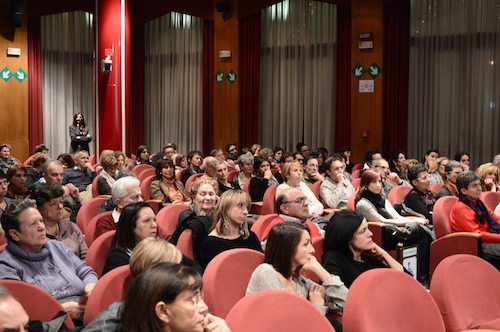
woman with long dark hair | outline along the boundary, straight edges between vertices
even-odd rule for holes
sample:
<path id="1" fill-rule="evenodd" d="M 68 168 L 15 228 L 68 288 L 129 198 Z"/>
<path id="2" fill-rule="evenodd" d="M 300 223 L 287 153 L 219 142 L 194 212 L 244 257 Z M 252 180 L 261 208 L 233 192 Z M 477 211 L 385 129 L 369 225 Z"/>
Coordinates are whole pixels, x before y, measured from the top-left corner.
<path id="1" fill-rule="evenodd" d="M 82 113 L 79 112 L 74 115 L 73 123 L 69 127 L 69 131 L 71 140 L 71 144 L 70 153 L 75 153 L 80 150 L 83 150 L 89 152 L 89 144 L 92 140 L 92 137 L 89 131 L 89 127 L 86 125 L 84 117 Z"/>

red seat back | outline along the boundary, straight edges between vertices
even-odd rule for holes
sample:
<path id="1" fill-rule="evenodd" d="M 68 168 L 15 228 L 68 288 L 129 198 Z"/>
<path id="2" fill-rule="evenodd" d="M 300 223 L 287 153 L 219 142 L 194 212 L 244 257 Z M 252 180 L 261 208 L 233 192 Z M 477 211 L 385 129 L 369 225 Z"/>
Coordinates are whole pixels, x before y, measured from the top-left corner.
<path id="1" fill-rule="evenodd" d="M 190 229 L 185 229 L 181 234 L 178 239 L 177 246 L 184 255 L 194 260 L 193 246 L 192 237 L 192 230 Z"/>
<path id="2" fill-rule="evenodd" d="M 146 201 L 151 199 L 151 184 L 153 180 L 154 180 L 156 175 L 149 175 L 142 180 L 140 186 L 143 197 L 143 200 Z"/>
<path id="3" fill-rule="evenodd" d="M 278 186 L 279 185 L 273 185 L 269 187 L 268 187 L 264 194 L 263 201 L 263 205 L 261 209 L 261 214 L 263 215 L 276 213 L 275 203 L 276 199 L 276 190 Z"/>
<path id="4" fill-rule="evenodd" d="M 438 199 L 435 204 L 433 210 L 433 218 L 434 230 L 438 239 L 452 232 L 450 221 L 450 213 L 453 206 L 458 200 L 458 198 L 454 196 L 445 196 Z"/>
<path id="5" fill-rule="evenodd" d="M 413 189 L 412 187 L 404 185 L 393 187 L 389 193 L 388 198 L 387 198 L 392 205 L 394 205 L 394 203 L 399 201 L 403 201 L 408 193 Z"/>
<path id="6" fill-rule="evenodd" d="M 189 209 L 188 205 L 182 204 L 175 204 L 164 207 L 160 210 L 156 216 L 156 220 L 158 227 L 162 229 L 165 233 L 168 240 L 171 236 L 175 230 L 179 220 L 179 216 L 182 211 Z"/>
<path id="7" fill-rule="evenodd" d="M 110 247 L 116 231 L 115 230 L 104 233 L 95 239 L 89 248 L 87 253 L 86 260 L 87 265 L 92 267 L 97 274 L 99 278 L 102 276 L 102 272 L 110 252 L 111 252 Z"/>
<path id="8" fill-rule="evenodd" d="M 84 237 L 86 243 L 89 248 L 96 237 L 95 230 L 96 232 L 96 226 L 99 219 L 103 218 L 112 214 L 112 211 L 108 211 L 100 214 L 92 218 L 88 225 L 87 226 L 86 230 L 85 239 Z"/>
<path id="9" fill-rule="evenodd" d="M 85 233 L 87 224 L 89 223 L 92 218 L 96 216 L 99 209 L 103 201 L 111 197 L 107 195 L 102 195 L 94 198 L 86 202 L 81 206 L 79 210 L 76 219 L 76 223 L 84 235 Z"/>
<path id="10" fill-rule="evenodd" d="M 322 200 L 320 198 L 320 191 L 321 183 L 324 181 L 317 181 L 312 185 L 310 189 L 314 194 L 318 200 Z"/>
<path id="11" fill-rule="evenodd" d="M 494 211 L 497 206 L 500 202 L 500 193 L 496 192 L 487 191 L 483 192 L 482 191 L 481 200 L 490 210 Z"/>
<path id="12" fill-rule="evenodd" d="M 269 214 L 261 216 L 260 218 L 255 221 L 251 228 L 251 231 L 255 233 L 259 239 L 260 241 L 264 240 L 263 235 L 264 237 L 264 232 L 267 228 L 270 223 L 277 217 L 278 217 L 278 214 L 274 213 L 270 214 Z"/>

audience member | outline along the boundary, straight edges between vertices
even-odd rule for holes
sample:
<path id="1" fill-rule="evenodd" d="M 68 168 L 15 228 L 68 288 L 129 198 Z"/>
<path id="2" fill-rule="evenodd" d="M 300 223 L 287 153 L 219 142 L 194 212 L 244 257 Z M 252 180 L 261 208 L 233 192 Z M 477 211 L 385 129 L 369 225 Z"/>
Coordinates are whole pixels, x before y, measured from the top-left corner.
<path id="1" fill-rule="evenodd" d="M 204 158 L 202 163 L 205 174 L 206 175 L 213 178 L 215 175 L 214 167 L 213 166 L 216 161 L 218 161 L 218 159 L 212 156 L 208 156 Z"/>
<path id="2" fill-rule="evenodd" d="M 142 194 L 140 187 L 140 181 L 134 177 L 124 177 L 116 181 L 112 189 L 112 199 L 115 205 L 115 208 L 111 215 L 102 217 L 97 221 L 94 236 L 95 238 L 108 231 L 116 229 L 121 214 L 124 208 L 129 204 L 143 201 Z"/>
<path id="3" fill-rule="evenodd" d="M 0 279 L 10 279 L 24 281 L 35 285 L 45 290 L 61 302 L 63 307 L 73 319 L 79 318 L 84 310 L 85 306 L 79 304 L 79 299 L 82 294 L 89 296 L 97 281 L 97 276 L 91 267 L 86 266 L 85 262 L 81 260 L 68 248 L 62 243 L 58 241 L 47 240 L 45 227 L 42 216 L 36 208 L 35 200 L 27 199 L 14 202 L 4 211 L 1 220 L 9 244 L 0 255 Z"/>
<path id="4" fill-rule="evenodd" d="M 77 256 L 84 261 L 88 248 L 81 231 L 75 223 L 71 222 L 68 218 L 64 218 L 63 211 L 63 197 L 64 192 L 60 185 L 53 184 L 38 184 L 35 188 L 30 197 L 31 199 L 35 200 L 38 209 L 43 218 L 47 238 L 60 241 L 67 247 Z"/>
<path id="5" fill-rule="evenodd" d="M 162 151 L 154 155 L 152 159 L 152 165 L 156 165 L 156 162 L 160 159 L 169 159 L 173 161 L 173 157 L 177 152 L 176 153 L 177 148 L 176 144 L 173 141 L 169 140 L 163 145 Z"/>
<path id="6" fill-rule="evenodd" d="M 128 158 L 124 152 L 120 151 L 114 151 L 114 155 L 117 160 L 117 164 L 116 167 L 117 171 L 118 171 L 126 169 L 126 166 L 129 165 L 131 169 L 133 162 L 130 158 Z"/>
<path id="7" fill-rule="evenodd" d="M 191 268 L 179 264 L 165 263 L 158 263 L 148 268 L 135 278 L 126 296 L 121 322 L 122 331 L 127 332 L 145 331 L 154 332 L 188 332 L 231 332 L 224 320 L 209 313 L 201 292 L 202 280 L 201 275 Z"/>
<path id="8" fill-rule="evenodd" d="M 453 160 L 449 161 L 445 168 L 445 172 L 446 180 L 443 186 L 438 192 L 438 198 L 445 196 L 453 196 L 458 197 L 459 193 L 456 184 L 456 180 L 458 175 L 464 171 L 463 164 L 458 161 Z"/>
<path id="9" fill-rule="evenodd" d="M 214 157 L 217 161 L 218 160 L 224 161 L 226 159 L 224 153 L 222 149 L 213 149 L 210 154 L 210 156 Z"/>
<path id="10" fill-rule="evenodd" d="M 494 156 L 492 163 L 495 165 L 500 167 L 500 154 L 498 154 Z"/>
<path id="11" fill-rule="evenodd" d="M 17 164 L 10 167 L 9 168 L 6 173 L 6 177 L 9 183 L 7 192 L 6 197 L 17 199 L 24 199 L 29 195 L 30 191 L 26 186 L 27 176 L 27 171 L 25 167 Z"/>
<path id="12" fill-rule="evenodd" d="M 437 157 L 438 159 L 440 155 L 438 150 L 434 149 L 429 149 L 431 150 L 428 150 L 423 159 L 422 162 L 427 168 L 430 168 L 432 164 Z"/>
<path id="13" fill-rule="evenodd" d="M 400 173 L 400 177 L 402 180 L 404 185 L 408 186 L 412 186 L 412 185 L 408 178 L 408 172 L 409 168 L 413 165 L 419 164 L 418 160 L 414 159 L 407 159 L 403 164 L 401 167 Z"/>
<path id="14" fill-rule="evenodd" d="M 201 251 L 201 262 L 203 267 L 206 267 L 213 258 L 220 253 L 227 250 L 237 248 L 247 248 L 262 251 L 259 240 L 255 234 L 249 230 L 247 222 L 247 216 L 250 209 L 251 201 L 249 195 L 241 190 L 230 190 L 223 193 L 215 209 L 212 226 L 208 235 L 203 241 Z"/>
<path id="15" fill-rule="evenodd" d="M 251 150 L 254 156 L 254 157 L 258 157 L 261 150 L 263 148 L 262 145 L 256 143 L 251 146 Z"/>
<path id="16" fill-rule="evenodd" d="M 297 161 L 302 165 L 303 165 L 304 157 L 300 152 L 295 152 L 294 154 L 293 152 L 293 157 L 294 159 L 292 160 Z"/>
<path id="17" fill-rule="evenodd" d="M 401 168 L 407 158 L 405 153 L 401 150 L 394 150 L 391 155 L 390 166 L 390 171 L 397 174 L 399 176 L 400 176 Z"/>
<path id="18" fill-rule="evenodd" d="M 366 170 L 371 168 L 372 159 L 373 160 L 382 158 L 382 154 L 379 149 L 374 148 L 366 151 L 365 156 L 365 163 L 363 166 L 363 170 Z"/>
<path id="19" fill-rule="evenodd" d="M 313 184 L 319 181 L 321 182 L 325 179 L 318 171 L 319 164 L 318 162 L 318 158 L 315 153 L 315 155 L 310 155 L 304 159 L 304 172 L 302 178 L 302 182 L 303 182 L 310 188 L 311 188 Z"/>
<path id="20" fill-rule="evenodd" d="M 71 140 L 70 153 L 75 153 L 79 151 L 89 151 L 89 144 L 92 140 L 92 136 L 91 136 L 89 128 L 86 124 L 82 113 L 79 112 L 74 114 L 73 123 L 69 127 L 69 132 Z"/>
<path id="21" fill-rule="evenodd" d="M 414 215 L 420 216 L 428 220 L 432 225 L 432 211 L 437 198 L 437 194 L 429 190 L 430 184 L 430 176 L 427 167 L 421 164 L 410 166 L 408 173 L 408 177 L 413 187 L 413 188 L 407 195 L 404 200 L 405 205 L 412 210 Z"/>
<path id="22" fill-rule="evenodd" d="M 100 176 L 97 181 L 98 191 L 99 195 L 111 195 L 111 189 L 115 182 L 115 176 L 118 168 L 121 170 L 118 164 L 118 159 L 113 155 L 109 155 L 101 158 L 100 162 L 103 169 L 99 174 Z"/>
<path id="23" fill-rule="evenodd" d="M 312 244 L 309 230 L 304 224 L 285 222 L 274 225 L 270 232 L 266 246 L 264 262 L 255 269 L 252 275 L 246 291 L 247 295 L 256 292 L 266 290 L 285 290 L 309 300 L 313 304 L 325 315 L 332 310 L 342 312 L 348 291 L 338 276 L 330 274 L 317 260 L 314 255 L 315 250 Z M 310 272 L 316 275 L 323 285 L 319 285 L 299 274 L 299 272 Z M 327 316 L 337 332 L 341 330 L 341 323 Z"/>
<path id="24" fill-rule="evenodd" d="M 345 166 L 340 156 L 334 155 L 326 160 L 325 166 L 327 177 L 322 183 L 320 189 L 320 194 L 321 200 L 326 207 L 331 208 L 346 209 L 348 200 L 355 190 L 344 174 Z"/>
<path id="25" fill-rule="evenodd" d="M 351 173 L 354 166 L 354 162 L 353 164 L 351 160 L 352 153 L 352 149 L 349 147 L 343 147 L 340 153 L 344 155 L 346 159 L 346 172 Z M 325 170 L 326 172 L 326 169 Z"/>
<path id="26" fill-rule="evenodd" d="M 311 218 L 314 217 L 322 216 L 323 212 L 323 204 L 318 200 L 313 192 L 309 188 L 306 184 L 301 181 L 302 179 L 303 167 L 299 162 L 296 161 L 285 164 L 282 171 L 282 175 L 285 179 L 285 182 L 281 184 L 277 187 L 276 193 L 276 197 L 278 196 L 281 190 L 288 188 L 299 188 L 306 197 L 308 201 L 308 207 Z"/>
<path id="27" fill-rule="evenodd" d="M 307 199 L 299 189 L 295 188 L 289 188 L 281 191 L 276 200 L 276 212 L 279 216 L 272 220 L 261 235 L 262 239 L 266 239 L 271 229 L 275 224 L 283 222 L 296 222 L 308 227 L 312 238 L 324 236 L 324 233 L 318 225 L 309 220 L 309 212 Z"/>
<path id="28" fill-rule="evenodd" d="M 175 179 L 175 168 L 173 162 L 168 159 L 159 159 L 156 164 L 156 175 L 150 186 L 151 198 L 162 202 L 162 207 L 173 204 L 182 203 L 189 204 L 189 199 L 185 192 L 182 182 Z"/>
<path id="29" fill-rule="evenodd" d="M 34 153 L 44 153 L 42 154 L 46 155 L 47 159 L 50 159 L 49 154 L 49 149 L 46 145 L 42 143 L 42 144 L 35 146 L 35 150 Z"/>
<path id="30" fill-rule="evenodd" d="M 391 268 L 400 271 L 404 271 L 403 266 L 372 240 L 373 233 L 369 230 L 367 220 L 358 212 L 346 210 L 336 213 L 327 227 L 325 238 L 325 253 L 322 258 L 322 264 L 328 272 L 339 277 L 348 289 L 350 288 L 355 279 L 364 272 L 376 268 Z"/>
<path id="31" fill-rule="evenodd" d="M 390 171 L 389 164 L 383 157 L 378 159 L 374 159 L 372 162 L 371 170 L 381 175 L 384 195 L 387 196 L 392 188 L 394 188 L 394 184 L 387 182 L 387 178 L 398 185 L 402 185 L 404 183 L 396 173 Z"/>
<path id="32" fill-rule="evenodd" d="M 27 170 L 27 174 L 26 185 L 29 190 L 33 190 L 34 185 L 38 183 L 45 180 L 42 178 L 43 168 L 48 159 L 47 155 L 40 152 L 36 152 L 31 161 L 32 167 Z"/>
<path id="33" fill-rule="evenodd" d="M 500 171 L 500 167 L 495 165 L 491 163 L 487 163 L 480 165 L 476 172 L 480 176 L 481 180 L 482 190 L 485 191 L 500 192 L 500 183 L 499 179 Z"/>
<path id="34" fill-rule="evenodd" d="M 199 173 L 204 173 L 204 172 L 200 167 L 202 159 L 202 153 L 199 151 L 194 150 L 189 152 L 187 158 L 188 166 L 184 172 L 182 177 L 182 181 L 185 186 L 187 180 L 191 175 Z"/>
<path id="35" fill-rule="evenodd" d="M 304 157 L 304 159 L 310 154 L 310 150 L 308 146 L 301 142 L 296 145 L 297 151 L 298 152 Z"/>
<path id="36" fill-rule="evenodd" d="M 227 159 L 232 160 L 233 162 L 237 160 L 238 156 L 238 151 L 236 145 L 232 143 L 230 143 L 226 145 L 225 149 L 228 155 L 227 154 Z"/>
<path id="37" fill-rule="evenodd" d="M 64 170 L 68 168 L 71 168 L 75 166 L 75 161 L 71 155 L 64 153 L 65 154 L 60 154 L 57 158 L 57 159 L 61 164 Z"/>
<path id="38" fill-rule="evenodd" d="M 18 164 L 11 155 L 11 146 L 8 144 L 4 144 L 0 146 L 0 169 L 4 171 L 6 173 L 9 167 Z"/>
<path id="39" fill-rule="evenodd" d="M 446 157 L 439 157 L 432 163 L 430 168 L 429 169 L 430 179 L 430 183 L 431 185 L 437 183 L 444 183 L 446 179 L 445 172 L 445 168 L 449 161 L 450 160 Z"/>
<path id="40" fill-rule="evenodd" d="M 182 154 L 178 154 L 175 161 L 175 172 L 176 174 L 180 171 L 187 168 L 187 158 L 186 156 Z"/>
<path id="41" fill-rule="evenodd" d="M 128 205 L 123 209 L 116 227 L 116 232 L 110 247 L 111 251 L 108 257 L 102 272 L 103 275 L 115 268 L 121 266 L 128 265 L 132 251 L 138 243 L 148 237 L 156 237 L 158 230 L 155 213 L 151 207 L 146 202 L 136 202 Z"/>
<path id="42" fill-rule="evenodd" d="M 450 221 L 452 229 L 459 232 L 469 232 L 476 233 L 481 235 L 483 257 L 494 265 L 498 269 L 500 269 L 500 217 L 492 212 L 480 199 L 482 192 L 480 176 L 472 171 L 465 171 L 458 176 L 456 183 L 459 193 L 459 199 L 454 205 L 450 213 Z"/>
<path id="43" fill-rule="evenodd" d="M 464 172 L 470 170 L 470 156 L 467 152 L 461 151 L 462 152 L 457 152 L 455 155 L 454 160 L 459 162 L 462 164 Z"/>
<path id="44" fill-rule="evenodd" d="M 274 155 L 273 158 L 275 163 L 278 165 L 282 164 L 283 160 L 282 156 L 283 158 L 284 150 L 280 147 L 274 147 L 273 151 Z"/>
<path id="45" fill-rule="evenodd" d="M 9 183 L 6 177 L 6 175 L 0 168 L 0 217 L 7 207 L 15 201 L 15 199 L 10 198 L 6 196 L 8 188 Z M 0 233 L 4 233 L 2 232 L 0 230 Z"/>
<path id="46" fill-rule="evenodd" d="M 219 184 L 219 190 L 218 194 L 219 196 L 226 191 L 231 190 L 241 190 L 240 186 L 234 181 L 228 181 L 228 166 L 226 162 L 218 160 L 211 166 L 215 174 L 215 178 L 216 178 Z"/>
<path id="47" fill-rule="evenodd" d="M 255 202 L 259 201 L 263 201 L 263 199 L 265 192 L 270 186 L 280 184 L 276 178 L 272 173 L 268 160 L 258 157 L 256 157 L 253 162 L 253 167 L 255 172 L 255 176 L 250 181 L 249 188 L 251 199 Z"/>
<path id="48" fill-rule="evenodd" d="M 145 145 L 140 145 L 137 150 L 136 155 L 136 161 L 134 162 L 134 166 L 141 164 L 152 165 L 152 160 L 151 162 L 150 157 L 149 148 Z"/>
<path id="49" fill-rule="evenodd" d="M 237 182 L 240 187 L 242 189 L 247 180 L 248 181 L 255 176 L 254 173 L 254 159 L 253 155 L 243 154 L 238 158 L 238 165 L 241 171 L 239 172 L 237 176 L 234 177 L 235 182 Z"/>
<path id="50" fill-rule="evenodd" d="M 93 179 L 98 175 L 89 161 L 89 153 L 84 150 L 80 150 L 75 154 L 76 164 L 73 168 L 67 168 L 64 172 L 63 181 L 63 185 L 70 183 L 77 187 L 80 192 L 86 191 L 88 185 L 92 183 Z"/>

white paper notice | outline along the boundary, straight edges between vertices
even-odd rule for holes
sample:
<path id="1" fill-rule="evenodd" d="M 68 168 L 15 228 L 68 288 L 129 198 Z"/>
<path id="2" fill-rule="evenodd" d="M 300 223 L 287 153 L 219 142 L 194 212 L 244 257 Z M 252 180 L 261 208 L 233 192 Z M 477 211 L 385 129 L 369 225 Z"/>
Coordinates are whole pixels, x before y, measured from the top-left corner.
<path id="1" fill-rule="evenodd" d="M 373 93 L 374 91 L 374 80 L 360 80 L 359 83 L 359 92 L 362 93 Z"/>

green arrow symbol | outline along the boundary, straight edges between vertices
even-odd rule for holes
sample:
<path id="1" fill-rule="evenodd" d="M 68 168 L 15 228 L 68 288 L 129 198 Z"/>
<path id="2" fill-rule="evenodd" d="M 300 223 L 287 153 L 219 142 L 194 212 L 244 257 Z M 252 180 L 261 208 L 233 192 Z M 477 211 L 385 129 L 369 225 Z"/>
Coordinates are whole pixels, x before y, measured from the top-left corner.
<path id="1" fill-rule="evenodd" d="M 224 78 L 224 74 L 220 69 L 215 76 L 215 79 L 218 84 L 222 84 L 223 81 L 225 77 Z"/>
<path id="2" fill-rule="evenodd" d="M 2 70 L 1 75 L 2 75 L 2 79 L 6 82 L 9 81 L 9 80 L 12 76 L 12 74 L 10 70 L 6 67 Z"/>

